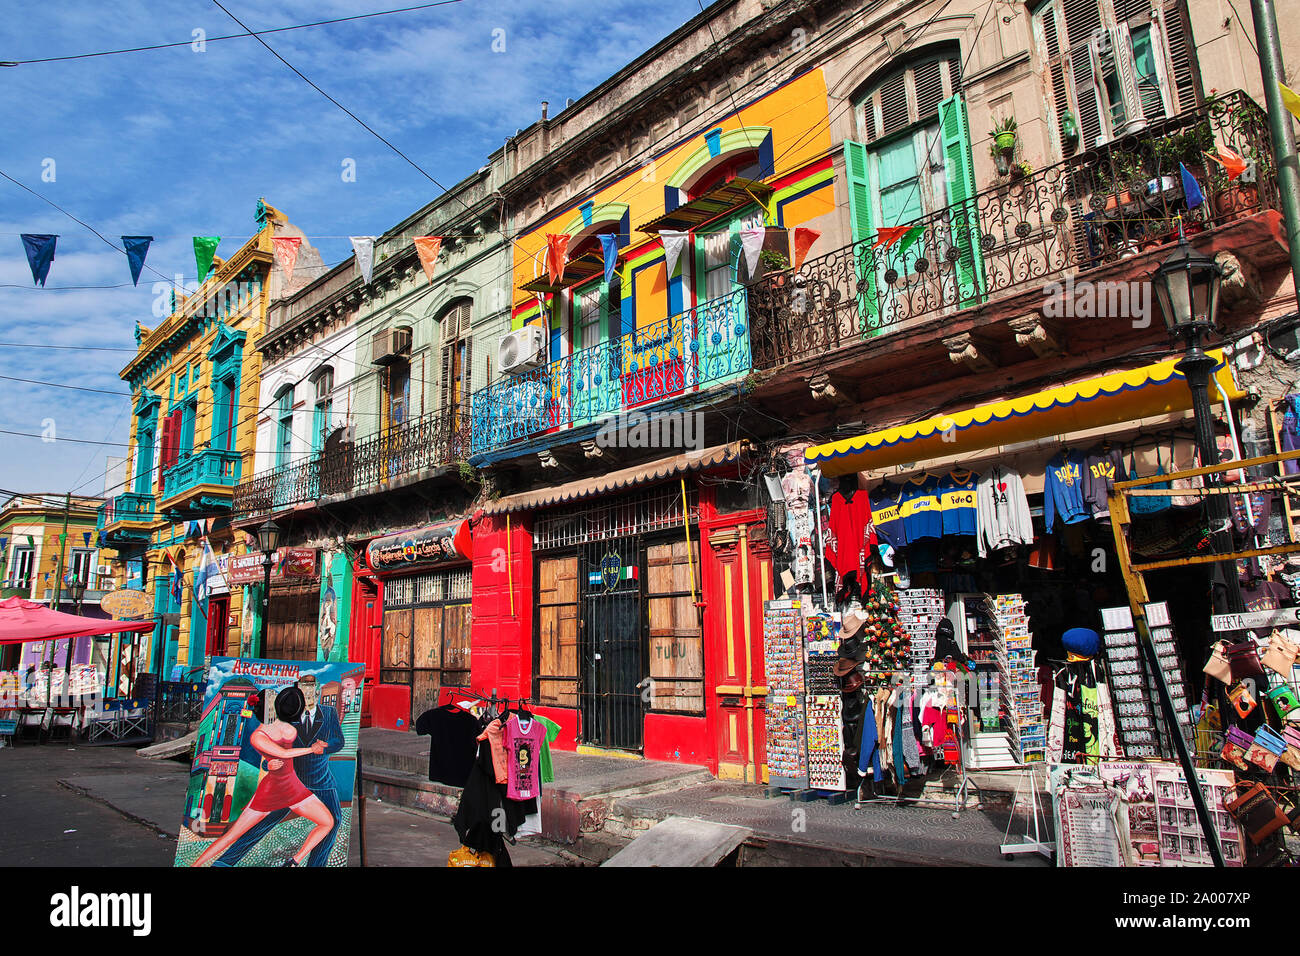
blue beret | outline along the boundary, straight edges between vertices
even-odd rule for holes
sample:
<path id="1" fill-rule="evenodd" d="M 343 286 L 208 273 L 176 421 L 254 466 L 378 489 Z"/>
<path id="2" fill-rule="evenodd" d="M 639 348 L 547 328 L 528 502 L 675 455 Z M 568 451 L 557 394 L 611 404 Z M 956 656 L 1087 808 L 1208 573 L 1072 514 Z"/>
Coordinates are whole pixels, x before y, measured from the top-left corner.
<path id="1" fill-rule="evenodd" d="M 1097 632 L 1091 629 L 1079 627 L 1066 630 L 1062 636 L 1062 642 L 1066 651 L 1085 657 L 1095 657 L 1101 649 L 1101 639 Z"/>

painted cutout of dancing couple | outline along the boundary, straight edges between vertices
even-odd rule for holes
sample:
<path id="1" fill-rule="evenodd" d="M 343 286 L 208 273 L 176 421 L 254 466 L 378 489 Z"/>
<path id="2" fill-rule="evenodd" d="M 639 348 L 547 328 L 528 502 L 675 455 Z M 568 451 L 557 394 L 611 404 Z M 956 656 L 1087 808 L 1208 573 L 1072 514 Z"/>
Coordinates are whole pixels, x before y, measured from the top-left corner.
<path id="1" fill-rule="evenodd" d="M 283 866 L 326 866 L 335 842 L 341 811 L 335 783 L 329 764 L 329 756 L 343 748 L 344 740 L 338 716 L 332 708 L 319 703 L 319 688 L 315 676 L 305 675 L 293 686 L 281 690 L 275 697 L 276 722 L 261 726 L 250 735 L 249 744 L 267 759 L 268 772 L 261 780 L 251 800 L 229 830 L 207 847 L 193 865 L 234 866 L 280 822 L 293 812 L 315 824 L 299 849 Z"/>

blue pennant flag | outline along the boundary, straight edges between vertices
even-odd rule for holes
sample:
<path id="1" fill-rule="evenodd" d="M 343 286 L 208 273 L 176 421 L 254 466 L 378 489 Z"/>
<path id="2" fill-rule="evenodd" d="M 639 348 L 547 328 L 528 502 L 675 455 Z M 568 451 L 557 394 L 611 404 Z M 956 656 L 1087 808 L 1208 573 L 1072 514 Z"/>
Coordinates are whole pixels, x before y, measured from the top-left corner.
<path id="1" fill-rule="evenodd" d="M 90 540 L 91 536 L 91 532 L 83 532 L 83 544 L 88 547 Z"/>
<path id="2" fill-rule="evenodd" d="M 29 234 L 20 234 L 33 276 L 34 283 L 44 287 L 54 255 L 57 235 Z"/>
<path id="3" fill-rule="evenodd" d="M 1185 165 L 1179 162 L 1183 189 L 1188 210 L 1196 208 L 1204 202 L 1204 196 L 1196 180 L 1188 170 Z"/>
<path id="4" fill-rule="evenodd" d="M 130 269 L 133 285 L 138 285 L 138 280 L 150 245 L 153 240 L 153 236 L 122 236 L 121 238 Z"/>
<path id="5" fill-rule="evenodd" d="M 602 244 L 604 260 L 604 271 L 606 283 L 611 283 L 617 267 L 618 246 L 616 234 L 601 234 L 599 237 Z"/>

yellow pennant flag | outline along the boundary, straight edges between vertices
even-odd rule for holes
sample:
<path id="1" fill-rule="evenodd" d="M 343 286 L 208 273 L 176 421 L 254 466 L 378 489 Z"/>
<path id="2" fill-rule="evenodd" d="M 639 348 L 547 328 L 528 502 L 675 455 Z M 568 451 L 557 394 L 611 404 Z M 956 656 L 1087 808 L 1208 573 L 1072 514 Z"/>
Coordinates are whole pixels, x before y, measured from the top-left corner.
<path id="1" fill-rule="evenodd" d="M 1300 95 L 1293 91 L 1283 84 L 1279 83 L 1279 87 L 1282 95 L 1283 105 L 1298 119 L 1300 119 Z"/>

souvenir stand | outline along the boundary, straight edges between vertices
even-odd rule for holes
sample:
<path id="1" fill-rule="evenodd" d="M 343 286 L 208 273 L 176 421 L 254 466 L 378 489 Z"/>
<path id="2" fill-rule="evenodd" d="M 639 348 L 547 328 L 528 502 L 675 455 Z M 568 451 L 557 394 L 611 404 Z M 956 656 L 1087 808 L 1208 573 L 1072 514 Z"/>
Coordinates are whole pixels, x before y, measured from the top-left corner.
<path id="1" fill-rule="evenodd" d="M 1177 763 L 1150 763 L 1151 785 L 1135 784 L 1139 795 L 1154 789 L 1154 799 L 1127 800 L 1155 808 L 1140 811 L 1143 852 L 1128 854 L 1134 865 L 1274 865 L 1289 857 L 1280 830 L 1300 825 L 1300 788 L 1296 787 L 1300 758 L 1300 701 L 1295 682 L 1296 643 L 1274 626 L 1300 620 L 1300 608 L 1214 615 L 1210 626 L 1219 640 L 1205 661 L 1188 661 L 1188 671 L 1203 663 L 1203 693 L 1194 711 L 1187 706 L 1192 698 L 1176 654 L 1168 606 L 1149 601 L 1145 575 L 1156 570 L 1216 564 L 1234 574 L 1246 562 L 1300 553 L 1300 542 L 1280 544 L 1259 540 L 1217 551 L 1203 547 L 1169 558 L 1134 557 L 1128 537 L 1132 514 L 1142 498 L 1167 496 L 1169 484 L 1206 502 L 1211 495 L 1229 495 L 1233 507 L 1249 511 L 1249 499 L 1261 491 L 1289 499 L 1300 476 L 1268 473 L 1300 457 L 1300 452 L 1289 452 L 1117 483 L 1109 505 L 1117 550 L 1130 595 L 1130 619 L 1112 608 L 1107 621 L 1107 656 L 1118 665 L 1129 659 L 1134 642 L 1148 680 L 1142 690 L 1154 690 L 1157 708 L 1151 715 L 1160 745 L 1176 754 Z M 1231 471 L 1247 480 L 1205 486 L 1204 479 Z M 1212 546 L 1221 532 L 1206 531 L 1201 541 Z M 1099 765 L 1104 779 L 1107 764 Z"/>
<path id="2" fill-rule="evenodd" d="M 802 602 L 797 600 L 768 600 L 764 604 L 764 657 L 768 691 L 766 698 L 767 765 L 769 786 L 780 790 L 800 790 L 808 788 L 807 737 L 805 703 L 806 691 L 802 634 L 803 629 Z"/>

